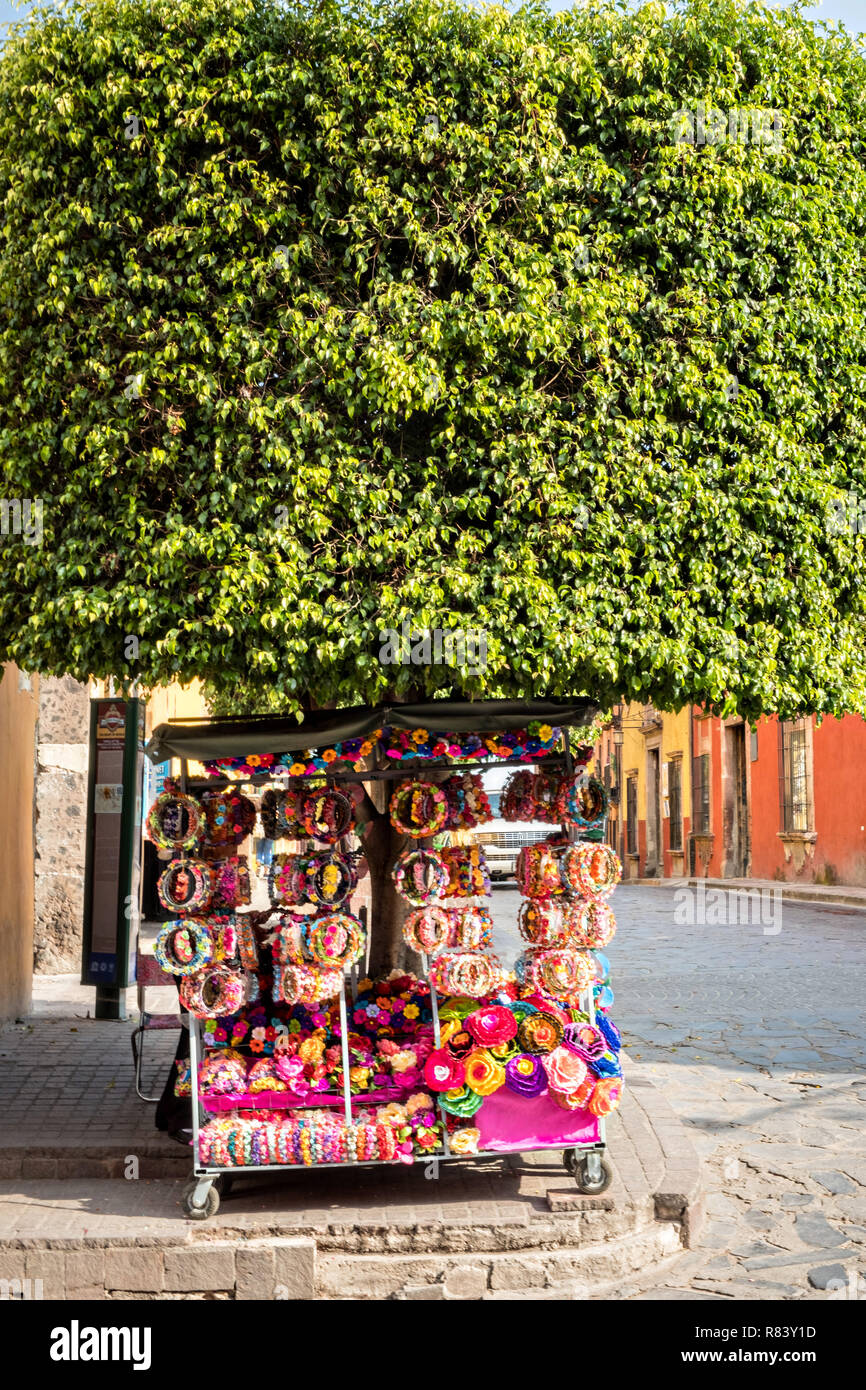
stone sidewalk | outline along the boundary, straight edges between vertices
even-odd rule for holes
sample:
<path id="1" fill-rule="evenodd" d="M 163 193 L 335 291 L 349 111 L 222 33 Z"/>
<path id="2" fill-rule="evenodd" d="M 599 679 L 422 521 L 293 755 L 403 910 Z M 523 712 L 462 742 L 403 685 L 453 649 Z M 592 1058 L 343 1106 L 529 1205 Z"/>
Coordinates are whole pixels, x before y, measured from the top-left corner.
<path id="1" fill-rule="evenodd" d="M 130 1024 L 69 1015 L 68 987 L 56 983 L 66 999 L 54 999 L 51 1010 L 0 1032 L 0 1279 L 42 1278 L 45 1298 L 183 1297 L 272 1298 L 274 1287 L 306 1288 L 305 1298 L 489 1298 L 500 1297 L 567 1298 L 613 1295 L 620 1282 L 675 1259 L 697 1236 L 703 1216 L 699 1163 L 681 1125 L 656 1089 L 628 1062 L 626 1100 L 608 1123 L 607 1140 L 615 1178 L 607 1193 L 595 1198 L 581 1196 L 557 1153 L 440 1164 L 431 1182 L 426 1165 L 241 1176 L 210 1222 L 189 1222 L 181 1208 L 182 1189 L 192 1170 L 191 1151 L 153 1129 L 154 1107 L 138 1100 L 133 1088 Z M 174 1055 L 174 1033 L 150 1035 L 146 1081 L 157 1091 Z"/>

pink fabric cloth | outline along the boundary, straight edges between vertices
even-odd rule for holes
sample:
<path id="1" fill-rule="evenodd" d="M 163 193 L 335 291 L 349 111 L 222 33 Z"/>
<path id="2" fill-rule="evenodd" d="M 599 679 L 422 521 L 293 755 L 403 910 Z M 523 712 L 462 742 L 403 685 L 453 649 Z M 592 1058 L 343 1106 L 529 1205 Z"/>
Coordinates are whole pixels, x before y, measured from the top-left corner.
<path id="1" fill-rule="evenodd" d="M 587 1110 L 565 1110 L 556 1105 L 547 1094 L 532 1098 L 520 1097 L 504 1087 L 486 1098 L 471 1121 L 480 1131 L 479 1150 L 504 1152 L 535 1148 L 567 1146 L 572 1143 L 593 1143 L 599 1141 L 599 1119 Z"/>
<path id="2" fill-rule="evenodd" d="M 253 1093 L 202 1096 L 202 1103 L 205 1110 L 211 1113 L 229 1111 L 239 1108 L 254 1109 L 283 1109 L 309 1107 L 344 1106 L 343 1094 L 330 1095 L 312 1090 L 302 1100 L 286 1092 L 264 1091 Z M 390 1087 L 378 1089 L 373 1093 L 365 1093 L 352 1096 L 352 1105 L 385 1104 L 393 1100 L 404 1101 L 407 1093 L 403 1090 Z"/>

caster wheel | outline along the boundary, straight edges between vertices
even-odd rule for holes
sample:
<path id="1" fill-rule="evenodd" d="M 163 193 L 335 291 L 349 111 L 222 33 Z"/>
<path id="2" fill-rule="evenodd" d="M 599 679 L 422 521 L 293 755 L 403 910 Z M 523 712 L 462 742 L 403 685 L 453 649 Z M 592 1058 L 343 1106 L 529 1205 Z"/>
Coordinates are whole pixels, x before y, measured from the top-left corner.
<path id="1" fill-rule="evenodd" d="M 233 1184 L 233 1175 L 225 1173 L 218 1176 L 214 1181 L 214 1187 L 221 1198 L 227 1197 L 232 1190 Z"/>
<path id="2" fill-rule="evenodd" d="M 613 1179 L 613 1172 L 607 1160 L 600 1157 L 595 1164 L 595 1171 L 591 1168 L 589 1159 L 586 1155 L 578 1158 L 576 1154 L 574 1170 L 570 1169 L 575 1179 L 578 1189 L 586 1195 L 598 1195 L 607 1190 Z"/>
<path id="3" fill-rule="evenodd" d="M 563 1152 L 563 1162 L 567 1172 L 572 1176 L 576 1176 L 579 1162 L 576 1149 L 568 1149 Z"/>
<path id="4" fill-rule="evenodd" d="M 213 1183 L 207 1188 L 203 1205 L 195 1205 L 194 1198 L 199 1185 L 197 1180 L 193 1180 L 184 1188 L 183 1201 L 183 1207 L 189 1219 L 201 1221 L 206 1220 L 215 1214 L 219 1208 L 220 1196 L 216 1187 Z"/>

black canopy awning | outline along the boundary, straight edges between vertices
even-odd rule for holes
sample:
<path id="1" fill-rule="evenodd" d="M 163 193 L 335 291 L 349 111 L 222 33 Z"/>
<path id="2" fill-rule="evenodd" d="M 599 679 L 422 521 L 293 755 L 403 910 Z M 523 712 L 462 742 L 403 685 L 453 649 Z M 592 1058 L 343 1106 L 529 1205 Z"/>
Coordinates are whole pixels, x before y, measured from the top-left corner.
<path id="1" fill-rule="evenodd" d="M 440 700 L 414 704 L 389 704 L 317 711 L 306 716 L 301 724 L 294 718 L 269 715 L 213 719 L 182 719 L 160 725 L 154 730 L 146 751 L 154 763 L 172 757 L 201 762 L 215 759 L 265 753 L 278 754 L 333 745 L 351 738 L 363 737 L 386 725 L 403 729 L 425 728 L 432 732 L 483 733 L 523 728 L 533 720 L 559 727 L 586 727 L 598 713 L 598 706 L 586 697 L 569 700 L 506 700 L 460 701 Z"/>

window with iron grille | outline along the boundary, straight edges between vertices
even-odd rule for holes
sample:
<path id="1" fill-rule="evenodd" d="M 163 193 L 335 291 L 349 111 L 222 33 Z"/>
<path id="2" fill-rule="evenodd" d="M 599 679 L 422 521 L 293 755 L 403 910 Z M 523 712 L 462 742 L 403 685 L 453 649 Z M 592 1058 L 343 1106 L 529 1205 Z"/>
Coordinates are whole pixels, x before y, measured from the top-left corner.
<path id="1" fill-rule="evenodd" d="M 780 792 L 782 828 L 784 832 L 801 832 L 811 830 L 811 803 L 808 759 L 807 732 L 805 719 L 780 723 Z"/>
<path id="2" fill-rule="evenodd" d="M 682 828 L 681 759 L 675 759 L 668 763 L 669 840 L 669 847 L 672 852 L 680 852 L 682 848 Z"/>
<path id="3" fill-rule="evenodd" d="M 710 834 L 710 754 L 697 755 L 693 761 L 692 814 L 694 834 Z"/>
<path id="4" fill-rule="evenodd" d="M 637 775 L 629 775 L 626 783 L 627 793 L 627 852 L 631 854 L 638 853 L 637 795 Z"/>

